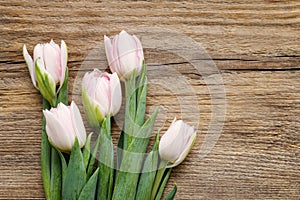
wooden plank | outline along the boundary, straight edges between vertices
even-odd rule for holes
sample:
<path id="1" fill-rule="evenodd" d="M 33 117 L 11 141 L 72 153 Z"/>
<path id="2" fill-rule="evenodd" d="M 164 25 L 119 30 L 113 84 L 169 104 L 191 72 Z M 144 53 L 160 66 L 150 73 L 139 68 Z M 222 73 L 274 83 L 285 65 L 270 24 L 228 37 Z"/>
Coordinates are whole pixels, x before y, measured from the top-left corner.
<path id="1" fill-rule="evenodd" d="M 167 188 L 170 192 L 173 182 L 177 183 L 179 188 L 177 199 L 300 199 L 300 134 L 300 81 L 299 77 L 300 51 L 299 45 L 300 33 L 300 1 L 221 1 L 213 0 L 196 2 L 192 1 L 129 2 L 57 1 L 53 2 L 41 1 L 12 1 L 0 2 L 0 136 L 0 199 L 44 199 L 40 171 L 40 159 L 41 101 L 39 93 L 32 86 L 28 71 L 22 56 L 22 45 L 26 43 L 30 52 L 37 43 L 49 41 L 52 37 L 56 42 L 63 38 L 68 45 L 69 53 L 70 83 L 71 98 L 76 100 L 80 106 L 80 78 L 86 71 L 95 67 L 104 69 L 107 65 L 102 44 L 104 34 L 113 35 L 124 29 L 141 36 L 146 33 L 146 28 L 164 28 L 174 30 L 191 38 L 204 48 L 220 70 L 226 92 L 226 118 L 222 134 L 214 148 L 204 159 L 198 156 L 210 123 L 213 103 L 206 83 L 198 71 L 189 64 L 190 60 L 185 59 L 170 51 L 163 51 L 151 48 L 142 37 L 142 41 L 145 46 L 145 56 L 148 66 L 150 83 L 147 113 L 151 112 L 154 106 L 160 105 L 161 112 L 156 125 L 156 129 L 163 127 L 164 132 L 174 116 L 180 117 L 182 113 L 181 108 L 187 108 L 185 119 L 192 124 L 198 125 L 198 137 L 194 148 L 186 161 L 174 170 Z M 158 70 L 159 69 L 175 69 L 179 78 L 184 78 L 189 87 L 186 93 L 179 95 L 168 87 L 164 87 L 164 79 L 174 81 L 171 75 Z M 116 116 L 113 137 L 117 138 L 121 116 Z M 206 62 L 208 58 L 196 53 L 191 59 L 201 62 Z M 186 97 L 185 101 L 179 102 L 180 97 Z M 200 116 L 197 110 L 199 105 Z"/>

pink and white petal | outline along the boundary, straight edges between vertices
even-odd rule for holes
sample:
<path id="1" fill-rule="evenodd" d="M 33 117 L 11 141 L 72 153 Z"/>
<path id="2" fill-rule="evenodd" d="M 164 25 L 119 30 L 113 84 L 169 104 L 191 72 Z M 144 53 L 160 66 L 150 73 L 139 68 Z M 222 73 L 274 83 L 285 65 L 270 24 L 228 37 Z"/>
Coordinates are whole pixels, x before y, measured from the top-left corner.
<path id="1" fill-rule="evenodd" d="M 62 124 L 50 111 L 44 110 L 43 112 L 46 119 L 46 132 L 49 138 L 49 139 L 52 143 L 54 145 L 59 149 L 63 151 L 71 151 L 73 145 L 75 141 L 75 137 L 71 134 L 68 133 L 68 129 L 67 131 Z"/>
<path id="2" fill-rule="evenodd" d="M 83 147 L 85 145 L 86 139 L 86 132 L 81 115 L 79 110 L 77 106 L 73 100 L 71 103 L 71 115 L 72 119 L 73 127 L 76 133 L 80 147 Z"/>
<path id="3" fill-rule="evenodd" d="M 73 128 L 72 120 L 71 115 L 70 106 L 67 106 L 62 103 L 59 103 L 57 109 L 57 116 L 59 117 L 57 117 L 59 121 L 64 122 L 64 128 L 68 130 L 69 134 L 73 134 L 75 135 Z"/>
<path id="4" fill-rule="evenodd" d="M 30 56 L 28 52 L 25 44 L 24 43 L 23 50 L 23 56 L 28 67 L 29 72 L 31 77 L 32 82 L 35 88 L 36 87 L 38 90 L 36 82 L 35 68 L 32 57 Z"/>
<path id="5" fill-rule="evenodd" d="M 59 45 L 54 42 L 52 38 L 49 44 L 55 49 L 55 50 L 60 52 L 60 49 Z"/>
<path id="6" fill-rule="evenodd" d="M 118 113 L 121 107 L 122 101 L 122 97 L 121 86 L 120 81 L 117 74 L 115 73 L 114 72 L 111 76 L 110 83 L 111 101 L 110 112 L 111 115 L 114 115 Z"/>
<path id="7" fill-rule="evenodd" d="M 133 49 L 128 49 L 128 51 L 120 56 L 120 60 L 121 72 L 127 78 L 131 75 L 133 70 L 137 68 L 137 58 L 135 54 L 135 50 Z"/>
<path id="8" fill-rule="evenodd" d="M 121 69 L 122 67 L 120 65 L 120 56 L 118 47 L 119 35 L 117 35 L 113 38 L 112 45 L 112 60 L 113 58 L 111 65 L 112 65 L 111 68 L 115 69 L 110 71 L 114 72 L 117 72 L 119 76 L 123 75 L 121 73 Z"/>
<path id="9" fill-rule="evenodd" d="M 104 77 L 97 79 L 96 90 L 95 101 L 97 105 L 99 105 L 101 113 L 105 116 L 108 114 L 110 107 L 110 95 L 109 80 L 108 80 Z"/>
<path id="10" fill-rule="evenodd" d="M 44 44 L 37 44 L 34 48 L 33 56 L 33 60 L 36 61 L 38 57 L 39 58 L 40 57 L 43 61 L 44 57 Z"/>
<path id="11" fill-rule="evenodd" d="M 183 133 L 184 128 L 182 120 L 179 120 L 172 124 L 166 132 L 162 137 L 159 144 L 159 153 L 161 157 L 165 160 L 172 162 L 174 162 L 177 160 L 181 153 L 184 148 Z"/>
<path id="12" fill-rule="evenodd" d="M 133 38 L 135 41 L 137 49 L 136 47 L 137 64 L 136 66 L 137 68 L 137 72 L 139 73 L 142 67 L 142 65 L 144 58 L 143 50 L 142 45 L 139 39 L 134 35 L 133 34 Z"/>
<path id="13" fill-rule="evenodd" d="M 122 74 L 131 72 L 134 68 L 135 69 L 137 61 L 136 50 L 136 46 L 135 41 L 132 36 L 125 32 L 124 31 L 123 35 L 121 31 L 118 42 L 118 46 L 120 65 L 122 67 L 126 66 L 125 72 L 124 70 Z"/>
<path id="14" fill-rule="evenodd" d="M 91 97 L 93 100 L 95 97 L 95 92 L 97 81 L 95 77 L 94 77 L 92 73 L 87 72 L 84 76 L 82 85 L 83 85 L 84 88 L 89 97 Z"/>
<path id="15" fill-rule="evenodd" d="M 61 61 L 59 62 L 61 62 L 59 74 L 60 80 L 60 87 L 61 87 L 64 81 L 65 77 L 66 70 L 67 66 L 68 54 L 66 43 L 62 40 L 61 41 L 61 45 L 60 50 L 61 56 L 60 54 Z"/>
<path id="16" fill-rule="evenodd" d="M 125 53 L 125 56 L 128 52 L 129 51 L 136 50 L 136 45 L 135 41 L 132 36 L 127 33 L 128 32 L 123 31 L 119 34 L 118 43 L 118 47 L 120 55 L 124 55 Z"/>
<path id="17" fill-rule="evenodd" d="M 115 72 L 115 69 L 113 65 L 112 66 L 113 60 L 113 49 L 111 40 L 105 35 L 104 38 L 104 42 L 106 55 L 109 66 L 111 66 L 111 71 Z"/>
<path id="18" fill-rule="evenodd" d="M 190 137 L 189 141 L 186 145 L 184 150 L 183 150 L 181 154 L 178 158 L 173 164 L 169 165 L 167 165 L 167 168 L 172 168 L 180 164 L 186 157 L 191 150 L 194 144 L 196 137 L 196 132 L 194 132 L 194 134 Z"/>
<path id="19" fill-rule="evenodd" d="M 55 81 L 56 83 L 60 82 L 60 78 L 59 76 L 60 72 L 59 72 L 61 67 L 60 64 L 60 52 L 58 52 L 49 44 L 45 44 L 44 49 L 44 60 L 46 69 L 51 75 Z"/>

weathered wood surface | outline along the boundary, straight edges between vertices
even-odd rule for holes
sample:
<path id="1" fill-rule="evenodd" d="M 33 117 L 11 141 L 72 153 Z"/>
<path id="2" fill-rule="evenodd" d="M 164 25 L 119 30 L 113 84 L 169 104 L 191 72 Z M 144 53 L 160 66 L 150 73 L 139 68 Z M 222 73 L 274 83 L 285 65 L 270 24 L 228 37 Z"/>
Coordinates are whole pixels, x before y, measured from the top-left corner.
<path id="1" fill-rule="evenodd" d="M 69 51 L 70 85 L 73 99 L 79 98 L 76 92 L 76 78 L 83 74 L 81 66 L 90 51 L 103 42 L 103 34 L 113 35 L 124 29 L 129 31 L 147 28 L 164 28 L 171 29 L 190 37 L 203 46 L 214 60 L 222 75 L 226 92 L 226 118 L 222 133 L 213 150 L 203 159 L 199 159 L 199 151 L 208 127 L 211 115 L 211 98 L 206 84 L 197 72 L 190 73 L 191 67 L 188 62 L 173 54 L 145 49 L 146 61 L 151 69 L 151 63 L 158 63 L 175 68 L 186 78 L 196 94 L 201 113 L 196 122 L 200 122 L 197 141 L 194 149 L 185 161 L 175 169 L 169 182 L 167 191 L 175 181 L 179 187 L 177 199 L 300 199 L 300 56 L 300 1 L 221 1 L 213 0 L 196 2 L 192 1 L 120 2 L 64 1 L 13 1 L 0 1 L 0 126 L 0 199 L 44 199 L 40 173 L 41 105 L 40 95 L 32 86 L 27 69 L 22 56 L 22 45 L 26 43 L 30 52 L 36 43 L 47 42 L 52 38 L 57 42 L 62 39 L 66 41 Z M 164 91 L 162 87 L 152 84 L 149 89 L 149 110 L 155 105 L 161 104 L 166 110 L 158 122 L 158 126 L 165 123 L 164 131 L 174 116 L 180 117 L 180 111 L 176 108 L 178 98 L 172 92 Z M 92 67 L 107 66 L 104 56 L 96 59 Z M 194 120 L 195 115 L 191 114 L 190 119 Z"/>

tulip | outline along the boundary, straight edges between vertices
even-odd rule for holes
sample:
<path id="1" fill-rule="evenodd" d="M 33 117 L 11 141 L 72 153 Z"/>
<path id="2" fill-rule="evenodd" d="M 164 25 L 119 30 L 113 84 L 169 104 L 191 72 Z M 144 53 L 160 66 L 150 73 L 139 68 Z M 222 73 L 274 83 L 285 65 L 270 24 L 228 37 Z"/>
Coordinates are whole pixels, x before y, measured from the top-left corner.
<path id="1" fill-rule="evenodd" d="M 58 104 L 57 108 L 52 108 L 49 110 L 43 110 L 44 115 L 46 119 L 46 131 L 49 140 L 51 144 L 60 150 L 64 152 L 70 152 L 75 142 L 76 136 L 79 144 L 82 149 L 86 141 L 86 131 L 82 119 L 80 112 L 76 104 L 72 101 L 71 105 L 67 106 L 62 103 Z"/>
<path id="2" fill-rule="evenodd" d="M 118 113 L 120 109 L 122 101 L 122 97 L 120 81 L 116 73 L 110 74 L 106 72 L 103 73 L 95 68 L 94 71 L 90 73 L 86 73 L 83 79 L 82 88 L 82 96 L 85 112 L 87 116 L 88 121 L 92 127 L 98 127 L 105 117 L 109 116 L 113 116 Z"/>
<path id="3" fill-rule="evenodd" d="M 180 164 L 185 158 L 191 149 L 195 141 L 196 137 L 196 132 L 194 131 L 194 127 L 190 126 L 182 121 L 183 120 L 176 120 L 176 118 L 175 118 L 169 128 L 166 132 L 162 137 L 159 144 L 159 154 L 162 160 L 166 161 L 172 165 L 167 165 L 167 169 L 168 168 L 174 167 Z"/>
<path id="4" fill-rule="evenodd" d="M 105 47 L 108 63 L 112 72 L 116 72 L 122 80 L 128 79 L 131 75 L 134 69 L 136 70 L 136 73 L 138 76 L 142 68 L 144 58 L 142 46 L 140 40 L 134 35 L 130 35 L 124 30 L 114 37 L 112 41 L 106 36 L 104 36 Z"/>
<path id="5" fill-rule="evenodd" d="M 39 89 L 43 96 L 51 103 L 56 96 L 56 94 L 59 90 L 64 82 L 67 65 L 67 47 L 64 41 L 62 39 L 60 48 L 52 39 L 50 43 L 42 44 L 37 44 L 34 49 L 33 55 L 33 59 L 29 54 L 27 50 L 25 43 L 23 49 L 23 55 L 28 67 L 31 77 L 33 85 L 38 89 Z M 57 92 L 56 90 L 56 86 L 59 85 Z"/>

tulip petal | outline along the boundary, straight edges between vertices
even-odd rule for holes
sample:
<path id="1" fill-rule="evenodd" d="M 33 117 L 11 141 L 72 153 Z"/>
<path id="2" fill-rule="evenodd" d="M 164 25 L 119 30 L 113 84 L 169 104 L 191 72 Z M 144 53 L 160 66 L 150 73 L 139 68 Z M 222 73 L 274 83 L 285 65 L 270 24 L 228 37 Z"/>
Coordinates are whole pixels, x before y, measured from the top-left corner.
<path id="1" fill-rule="evenodd" d="M 79 144 L 81 148 L 83 147 L 86 141 L 86 132 L 81 115 L 79 110 L 77 106 L 73 100 L 71 103 L 71 104 L 70 108 L 72 120 L 73 127 L 75 131 L 76 135 L 78 139 Z"/>
<path id="2" fill-rule="evenodd" d="M 84 88 L 87 94 L 94 99 L 94 90 L 96 83 L 95 78 L 93 78 L 92 74 L 88 72 L 86 72 L 82 80 L 82 85 Z"/>
<path id="3" fill-rule="evenodd" d="M 132 36 L 127 33 L 128 32 L 122 31 L 119 35 L 118 43 L 117 46 L 119 58 L 120 66 L 122 66 L 121 71 L 121 73 L 127 77 L 136 67 L 137 60 L 136 53 L 136 43 Z"/>
<path id="4" fill-rule="evenodd" d="M 35 69 L 32 57 L 30 56 L 28 52 L 25 44 L 24 43 L 23 50 L 23 56 L 24 58 L 30 73 L 31 79 L 34 86 L 34 87 L 38 89 L 36 82 L 36 78 Z"/>
<path id="5" fill-rule="evenodd" d="M 108 63 L 110 67 L 111 72 L 116 72 L 115 63 L 114 65 L 113 58 L 114 60 L 113 55 L 113 51 L 112 44 L 110 38 L 108 38 L 105 34 L 104 38 L 105 50 Z"/>
<path id="6" fill-rule="evenodd" d="M 60 49 L 59 45 L 54 42 L 52 38 L 49 44 L 56 50 L 54 51 L 60 52 Z"/>
<path id="7" fill-rule="evenodd" d="M 75 141 L 75 137 L 74 137 L 68 133 L 68 132 L 58 119 L 56 118 L 54 114 L 47 110 L 43 110 L 44 115 L 46 119 L 46 130 L 48 137 L 52 144 L 56 146 L 59 149 L 63 151 L 71 151 L 73 145 Z"/>
<path id="8" fill-rule="evenodd" d="M 49 44 L 45 44 L 44 49 L 44 60 L 46 69 L 51 75 L 55 81 L 56 83 L 60 82 L 60 76 L 59 76 L 61 69 L 60 70 L 61 66 L 60 52 L 55 49 L 52 44 L 47 43 Z"/>
<path id="9" fill-rule="evenodd" d="M 38 44 L 34 47 L 33 58 L 34 56 L 33 60 L 35 61 L 40 57 L 42 61 L 44 58 L 44 44 Z M 44 67 L 45 69 L 44 63 L 44 61 L 42 67 Z"/>
<path id="10" fill-rule="evenodd" d="M 108 113 L 110 108 L 110 100 L 109 81 L 109 77 L 103 76 L 100 78 L 98 78 L 95 90 L 97 94 L 95 96 L 95 100 L 100 109 L 100 111 L 105 117 Z"/>
<path id="11" fill-rule="evenodd" d="M 134 35 L 133 34 L 133 38 L 135 42 L 136 46 L 136 54 L 137 60 L 136 58 L 137 63 L 136 64 L 136 68 L 137 74 L 139 74 L 141 70 L 143 61 L 144 59 L 144 57 L 142 45 L 139 39 Z"/>
<path id="12" fill-rule="evenodd" d="M 179 157 L 173 164 L 169 165 L 167 165 L 167 168 L 172 168 L 180 164 L 186 157 L 192 148 L 194 144 L 196 137 L 196 132 L 194 132 L 194 133 L 190 138 L 187 144 L 186 145 L 185 149 L 184 149 Z"/>
<path id="13" fill-rule="evenodd" d="M 117 74 L 115 73 L 113 73 L 110 77 L 110 84 L 111 100 L 110 113 L 112 116 L 118 113 L 120 109 L 122 102 L 122 95 L 120 81 Z"/>
<path id="14" fill-rule="evenodd" d="M 120 57 L 119 53 L 118 46 L 119 35 L 117 35 L 113 38 L 112 45 L 112 58 L 113 58 L 112 62 L 111 66 L 112 65 L 114 69 L 119 75 L 120 77 L 122 74 L 122 67 L 120 65 Z"/>
<path id="15" fill-rule="evenodd" d="M 162 158 L 163 159 L 171 162 L 175 162 L 178 158 L 180 154 L 184 147 L 183 134 L 185 134 L 184 131 L 184 123 L 181 119 L 172 123 L 169 128 L 166 132 L 162 137 L 160 141 L 159 148 L 159 153 Z"/>
<path id="16" fill-rule="evenodd" d="M 66 70 L 67 66 L 68 54 L 66 43 L 62 40 L 61 41 L 61 45 L 60 50 L 61 56 L 60 54 L 61 61 L 60 61 L 61 63 L 59 73 L 60 81 L 60 85 L 59 90 L 63 84 L 65 77 Z"/>
<path id="17" fill-rule="evenodd" d="M 64 126 L 66 130 L 67 130 L 69 134 L 74 134 L 74 138 L 76 136 L 74 132 L 72 121 L 70 107 L 65 105 L 66 104 L 60 103 L 59 103 L 57 107 L 58 108 L 52 108 L 50 111 L 54 113 L 59 121 L 64 122 Z"/>

